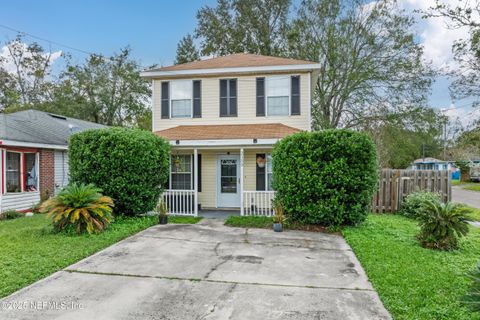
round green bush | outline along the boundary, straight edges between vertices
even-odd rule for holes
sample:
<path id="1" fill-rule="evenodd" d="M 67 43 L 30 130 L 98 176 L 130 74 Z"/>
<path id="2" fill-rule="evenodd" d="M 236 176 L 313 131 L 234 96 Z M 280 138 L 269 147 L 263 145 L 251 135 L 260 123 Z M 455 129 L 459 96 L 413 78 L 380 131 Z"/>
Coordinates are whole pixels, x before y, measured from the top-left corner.
<path id="1" fill-rule="evenodd" d="M 345 224 L 356 224 L 365 220 L 378 180 L 376 149 L 370 138 L 366 134 L 345 130 L 326 130 L 318 132 L 302 132 L 287 137 L 281 140 L 275 145 L 272 153 L 273 161 L 273 187 L 279 199 L 283 204 L 290 219 L 308 224 L 318 224 L 335 228 Z"/>
<path id="2" fill-rule="evenodd" d="M 430 202 L 441 203 L 440 194 L 434 192 L 424 191 L 416 191 L 406 196 L 398 213 L 407 217 L 416 219 L 420 217 L 423 213 L 423 207 Z"/>
<path id="3" fill-rule="evenodd" d="M 92 183 L 103 190 L 104 194 L 112 198 L 115 204 L 114 215 L 134 215 L 148 212 L 154 208 L 167 180 L 169 171 L 169 144 L 158 136 L 146 131 L 122 128 L 101 129 L 89 130 L 72 135 L 69 144 L 69 154 L 70 176 L 71 182 L 87 184 Z"/>

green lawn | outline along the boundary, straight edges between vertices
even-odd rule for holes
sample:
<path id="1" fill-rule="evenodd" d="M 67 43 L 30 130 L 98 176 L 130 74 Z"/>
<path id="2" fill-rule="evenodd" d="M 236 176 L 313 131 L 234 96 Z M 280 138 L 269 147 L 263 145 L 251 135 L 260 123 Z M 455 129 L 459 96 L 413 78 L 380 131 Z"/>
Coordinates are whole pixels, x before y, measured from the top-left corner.
<path id="1" fill-rule="evenodd" d="M 467 238 L 462 241 L 461 248 L 454 252 L 443 252 L 426 249 L 419 246 L 415 240 L 415 236 L 418 231 L 418 227 L 414 221 L 400 216 L 388 215 L 370 215 L 365 223 L 358 227 L 350 227 L 343 230 L 344 236 L 353 249 L 386 307 L 396 319 L 480 319 L 480 314 L 473 314 L 460 304 L 459 300 L 466 292 L 470 282 L 464 275 L 468 271 L 473 269 L 480 258 L 480 230 L 472 228 Z"/>
<path id="2" fill-rule="evenodd" d="M 463 187 L 463 189 L 472 191 L 476 191 L 480 192 L 480 184 L 476 183 L 478 184 L 470 184 Z"/>
<path id="3" fill-rule="evenodd" d="M 151 226 L 157 223 L 159 217 L 141 217 L 117 219 L 104 233 L 97 235 L 90 235 L 86 234 L 78 236 L 74 234 L 53 233 L 45 215 L 35 215 L 34 217 L 0 221 L 0 297 L 6 296 L 21 288 L 49 275 L 116 242 Z M 169 223 L 197 223 L 201 218 L 183 217 L 169 217 Z"/>

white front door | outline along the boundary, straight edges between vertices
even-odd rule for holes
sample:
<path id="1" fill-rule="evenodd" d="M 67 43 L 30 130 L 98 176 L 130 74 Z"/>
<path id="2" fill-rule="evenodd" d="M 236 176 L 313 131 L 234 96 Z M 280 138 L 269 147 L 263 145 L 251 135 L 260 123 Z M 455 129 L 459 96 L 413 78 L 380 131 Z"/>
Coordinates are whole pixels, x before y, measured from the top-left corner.
<path id="1" fill-rule="evenodd" d="M 217 207 L 240 207 L 240 182 L 239 167 L 240 161 L 238 155 L 218 155 L 217 172 Z"/>

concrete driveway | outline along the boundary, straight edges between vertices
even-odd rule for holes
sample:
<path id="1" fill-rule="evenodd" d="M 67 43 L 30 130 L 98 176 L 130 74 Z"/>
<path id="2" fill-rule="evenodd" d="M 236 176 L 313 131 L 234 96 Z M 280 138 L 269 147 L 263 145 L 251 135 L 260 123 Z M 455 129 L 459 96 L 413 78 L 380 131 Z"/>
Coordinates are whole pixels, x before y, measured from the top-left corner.
<path id="1" fill-rule="evenodd" d="M 453 186 L 452 189 L 452 200 L 455 202 L 463 203 L 469 206 L 480 209 L 480 192 L 467 190 L 464 189 L 460 186 Z"/>
<path id="2" fill-rule="evenodd" d="M 320 233 L 293 231 L 275 233 L 271 230 L 231 228 L 222 225 L 222 221 L 207 219 L 196 225 L 177 225 L 155 226 L 116 244 L 0 301 L 0 319 L 242 319 L 390 319 L 377 294 L 373 289 L 357 259 L 342 237 Z"/>

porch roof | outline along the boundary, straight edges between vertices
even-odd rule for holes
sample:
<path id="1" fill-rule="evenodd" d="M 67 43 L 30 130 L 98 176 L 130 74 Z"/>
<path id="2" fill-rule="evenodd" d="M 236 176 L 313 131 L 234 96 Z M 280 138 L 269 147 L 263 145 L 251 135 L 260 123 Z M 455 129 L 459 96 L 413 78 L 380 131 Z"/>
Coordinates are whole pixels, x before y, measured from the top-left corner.
<path id="1" fill-rule="evenodd" d="M 270 124 L 246 124 L 224 125 L 182 125 L 156 132 L 154 133 L 168 140 L 221 140 L 244 139 L 280 139 L 284 137 L 301 131 L 302 130 L 278 123 L 272 123 Z"/>

